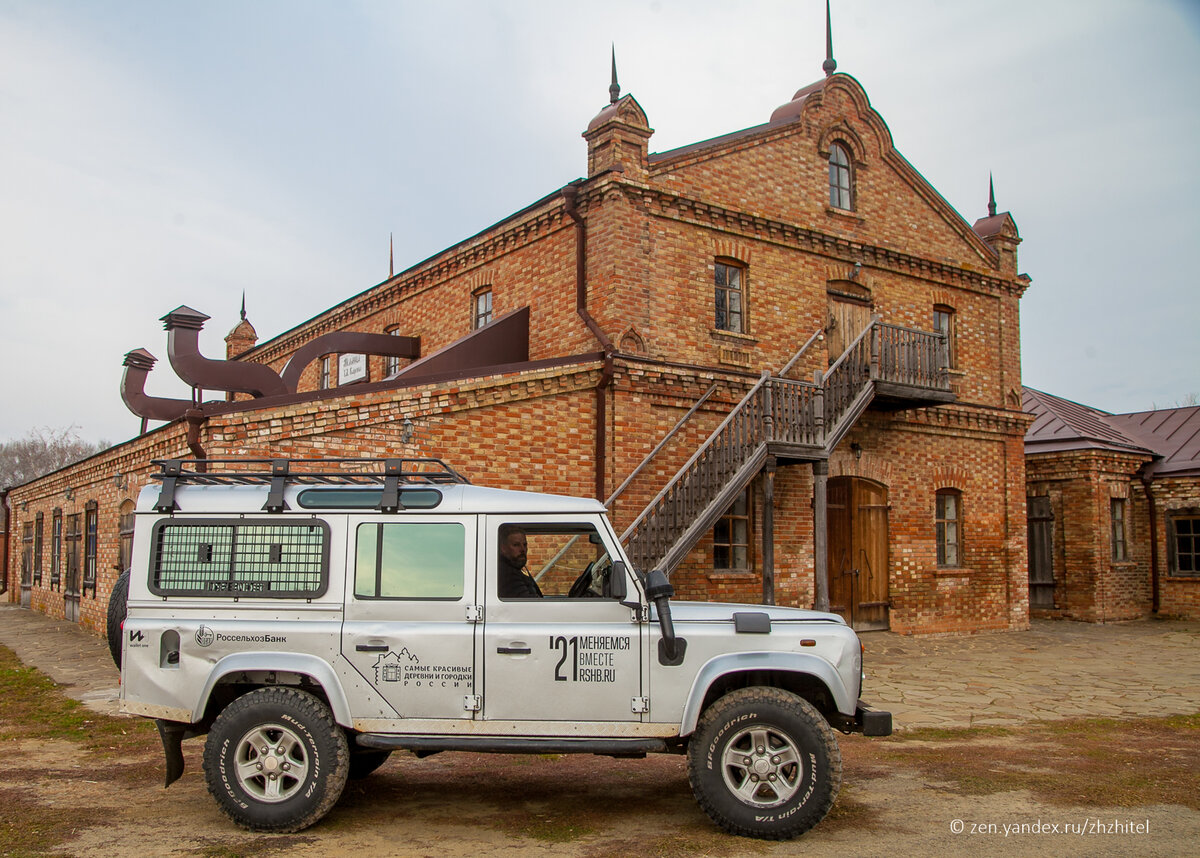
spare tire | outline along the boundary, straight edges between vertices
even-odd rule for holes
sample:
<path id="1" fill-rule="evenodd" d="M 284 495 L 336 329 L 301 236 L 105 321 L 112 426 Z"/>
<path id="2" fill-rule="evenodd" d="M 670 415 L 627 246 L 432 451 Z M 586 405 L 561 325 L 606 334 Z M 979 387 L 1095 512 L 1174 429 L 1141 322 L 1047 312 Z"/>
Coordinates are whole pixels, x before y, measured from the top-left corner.
<path id="1" fill-rule="evenodd" d="M 122 657 L 122 639 L 123 625 L 127 615 L 127 605 L 130 573 L 128 569 L 120 574 L 111 591 L 107 608 L 107 638 L 111 654 L 115 664 L 120 670 Z"/>

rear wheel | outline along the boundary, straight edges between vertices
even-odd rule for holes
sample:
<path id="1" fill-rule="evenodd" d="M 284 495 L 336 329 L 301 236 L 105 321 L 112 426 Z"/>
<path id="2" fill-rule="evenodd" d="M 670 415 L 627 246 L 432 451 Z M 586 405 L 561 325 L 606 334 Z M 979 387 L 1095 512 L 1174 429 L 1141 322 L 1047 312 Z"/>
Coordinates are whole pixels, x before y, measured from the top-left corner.
<path id="1" fill-rule="evenodd" d="M 127 615 L 127 607 L 129 583 L 131 570 L 126 569 L 117 579 L 110 594 L 107 609 L 107 621 L 106 628 L 108 645 L 113 659 L 118 669 L 122 666 L 122 647 L 123 625 Z"/>
<path id="2" fill-rule="evenodd" d="M 322 818 L 334 805 L 344 789 L 349 767 L 349 752 L 346 737 L 326 706 L 312 695 L 294 688 L 271 687 L 258 689 L 239 698 L 224 709 L 213 724 L 205 746 L 204 766 L 208 788 L 222 809 L 236 824 L 254 831 L 293 832 L 307 828 Z"/>
<path id="3" fill-rule="evenodd" d="M 815 707 L 796 695 L 778 688 L 754 687 L 736 690 L 715 702 L 702 716 L 688 748 L 688 775 L 698 803 L 716 824 L 733 834 L 769 839 L 786 839 L 800 835 L 821 821 L 831 808 L 841 785 L 842 766 L 840 751 L 831 728 Z"/>

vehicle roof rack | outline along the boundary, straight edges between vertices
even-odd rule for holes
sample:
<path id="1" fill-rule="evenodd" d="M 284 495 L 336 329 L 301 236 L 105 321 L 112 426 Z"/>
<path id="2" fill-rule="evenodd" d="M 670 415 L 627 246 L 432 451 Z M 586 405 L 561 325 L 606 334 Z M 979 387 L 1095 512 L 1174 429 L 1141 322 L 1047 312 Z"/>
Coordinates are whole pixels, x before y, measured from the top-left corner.
<path id="1" fill-rule="evenodd" d="M 399 485 L 427 485 L 470 484 L 468 479 L 438 458 L 385 458 L 259 459 L 239 458 L 235 459 L 173 459 L 151 460 L 161 469 L 149 476 L 162 481 L 162 489 L 154 508 L 157 512 L 168 513 L 176 510 L 175 491 L 179 485 L 268 485 L 270 489 L 264 509 L 270 512 L 280 512 L 288 508 L 283 496 L 285 486 L 298 484 L 336 486 L 379 485 L 383 487 L 379 508 L 386 513 L 403 508 L 400 499 Z"/>

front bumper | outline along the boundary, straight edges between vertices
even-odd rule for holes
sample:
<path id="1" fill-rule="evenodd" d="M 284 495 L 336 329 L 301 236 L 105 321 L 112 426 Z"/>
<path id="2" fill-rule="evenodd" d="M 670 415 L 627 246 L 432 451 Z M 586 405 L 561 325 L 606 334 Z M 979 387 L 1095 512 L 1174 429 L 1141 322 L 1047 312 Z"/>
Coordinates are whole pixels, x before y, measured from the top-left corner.
<path id="1" fill-rule="evenodd" d="M 892 714 L 886 711 L 875 710 L 859 699 L 853 716 L 841 716 L 841 723 L 837 725 L 844 733 L 860 733 L 865 736 L 887 736 L 892 734 Z"/>

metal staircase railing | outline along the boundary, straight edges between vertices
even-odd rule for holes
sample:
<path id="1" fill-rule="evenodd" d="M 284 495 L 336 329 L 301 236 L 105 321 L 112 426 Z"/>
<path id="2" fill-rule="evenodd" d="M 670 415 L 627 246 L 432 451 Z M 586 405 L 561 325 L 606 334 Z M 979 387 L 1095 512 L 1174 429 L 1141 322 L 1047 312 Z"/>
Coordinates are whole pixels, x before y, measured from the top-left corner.
<path id="1" fill-rule="evenodd" d="M 660 568 L 669 573 L 718 519 L 764 465 L 773 445 L 815 460 L 828 456 L 865 410 L 874 395 L 875 380 L 948 391 L 944 335 L 883 324 L 875 318 L 825 373 L 818 373 L 815 383 L 775 377 L 766 372 L 715 430 L 620 536 L 636 569 Z M 815 339 L 815 334 L 800 352 L 806 350 Z"/>

